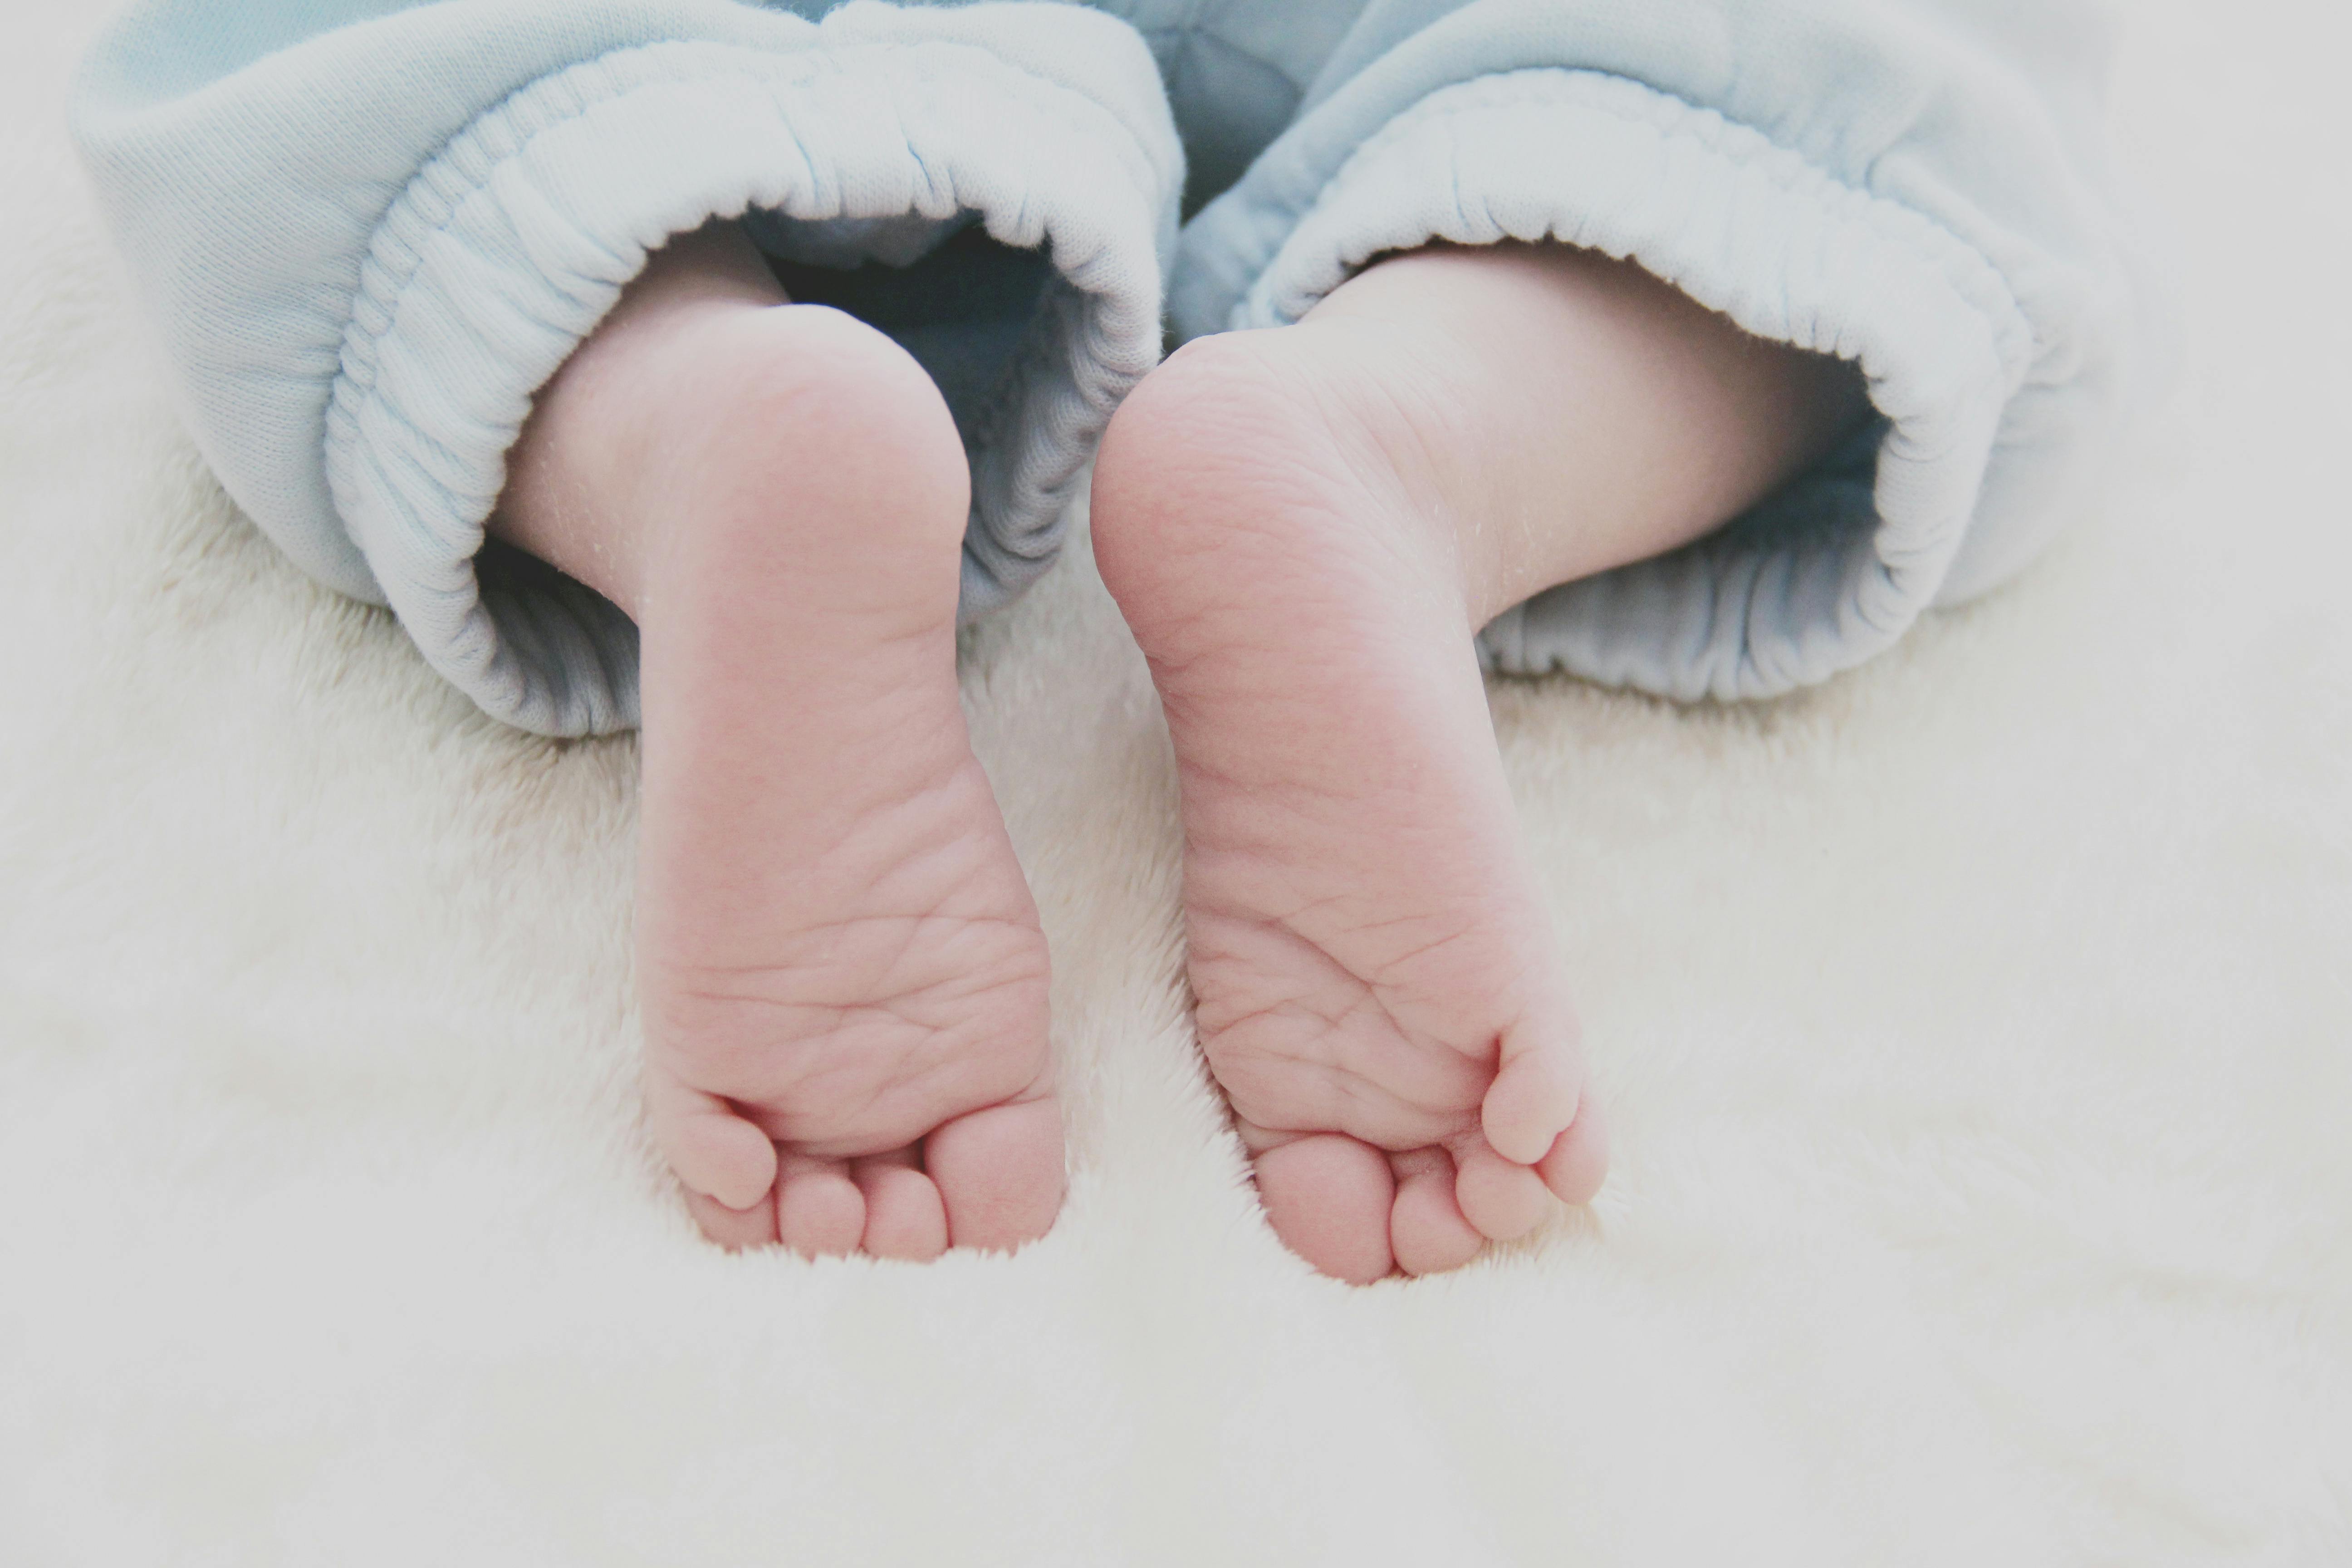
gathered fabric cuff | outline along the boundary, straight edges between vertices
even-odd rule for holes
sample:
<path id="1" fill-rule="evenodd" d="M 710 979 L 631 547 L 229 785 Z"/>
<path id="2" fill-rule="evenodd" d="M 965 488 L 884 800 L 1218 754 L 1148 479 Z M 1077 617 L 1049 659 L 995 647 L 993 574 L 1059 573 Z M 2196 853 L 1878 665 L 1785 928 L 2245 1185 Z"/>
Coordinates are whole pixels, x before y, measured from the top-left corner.
<path id="1" fill-rule="evenodd" d="M 543 571 L 478 572 L 485 528 L 531 398 L 669 236 L 756 208 L 769 234 L 812 224 L 812 246 L 890 261 L 908 233 L 971 221 L 1003 246 L 1043 249 L 1052 263 L 1034 319 L 968 439 L 975 509 L 964 554 L 963 612 L 975 616 L 1013 596 L 1051 562 L 1069 494 L 1117 401 L 1159 358 L 1160 282 L 1181 163 L 1163 113 L 1118 111 L 1075 84 L 1028 69 L 989 45 L 986 11 L 1017 26 L 1024 11 L 1054 10 L 1061 50 L 1132 49 L 1131 84 L 1151 89 L 1150 62 L 1130 33 L 1097 17 L 1073 39 L 1063 7 L 992 7 L 963 15 L 856 5 L 827 18 L 810 47 L 782 52 L 719 42 L 667 42 L 611 52 L 539 79 L 473 121 L 415 175 L 372 235 L 325 418 L 325 467 L 336 509 L 392 605 L 429 661 L 495 717 L 545 734 L 608 731 L 636 721 L 635 629 L 615 606 Z"/>
<path id="2" fill-rule="evenodd" d="M 1517 674 L 1560 671 L 1681 700 L 1769 698 L 1828 678 L 1888 647 L 1927 607 L 1990 585 L 2034 552 L 2062 514 L 2082 460 L 2082 428 L 2104 417 L 2106 390 L 2097 354 L 2030 318 L 2009 275 L 1982 250 L 1917 208 L 1847 184 L 1748 127 L 1622 75 L 1540 67 L 1497 72 L 1438 88 L 1396 113 L 1310 187 L 1276 159 L 1270 177 L 1213 204 L 1185 232 L 1174 306 L 1180 334 L 1287 324 L 1379 256 L 1439 241 L 1467 245 L 1549 239 L 1632 260 L 1755 335 L 1858 363 L 1880 417 L 1874 428 L 1727 528 L 1683 550 L 1549 591 L 1497 617 L 1479 638 L 1488 668 Z"/>

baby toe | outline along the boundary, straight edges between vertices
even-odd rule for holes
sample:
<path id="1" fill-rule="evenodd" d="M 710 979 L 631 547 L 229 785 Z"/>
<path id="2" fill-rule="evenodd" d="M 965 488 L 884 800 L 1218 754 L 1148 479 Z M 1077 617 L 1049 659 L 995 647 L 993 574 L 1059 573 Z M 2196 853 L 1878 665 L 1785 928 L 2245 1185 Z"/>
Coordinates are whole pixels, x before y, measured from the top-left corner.
<path id="1" fill-rule="evenodd" d="M 1506 1160 L 1479 1139 L 1459 1153 L 1454 1195 L 1465 1218 L 1485 1237 L 1498 1241 L 1513 1240 L 1532 1231 L 1552 1210 L 1555 1201 L 1537 1170 Z"/>
<path id="2" fill-rule="evenodd" d="M 1567 1204 L 1580 1205 L 1590 1201 L 1601 1187 L 1607 1170 L 1609 1152 L 1605 1124 L 1597 1107 L 1589 1098 L 1573 1123 L 1558 1137 L 1536 1167 L 1549 1189 Z"/>
<path id="3" fill-rule="evenodd" d="M 857 1249 L 866 1227 L 866 1200 L 841 1162 L 788 1153 L 783 1157 L 775 1196 L 777 1237 L 785 1247 L 809 1257 L 846 1255 Z"/>
<path id="4" fill-rule="evenodd" d="M 850 1172 L 865 1200 L 866 1215 L 863 1247 L 874 1257 L 925 1262 L 940 1256 L 948 1247 L 949 1226 L 944 1203 L 934 1182 L 915 1166 L 912 1150 L 855 1162 Z"/>
<path id="5" fill-rule="evenodd" d="M 1398 1180 L 1390 1222 L 1390 1241 L 1396 1265 L 1408 1275 L 1420 1276 L 1458 1268 L 1478 1255 L 1486 1241 L 1456 1201 L 1454 1163 L 1444 1151 L 1432 1148 L 1392 1156 L 1391 1163 Z"/>
<path id="6" fill-rule="evenodd" d="M 1314 1134 L 1269 1147 L 1255 1157 L 1255 1169 L 1260 1199 L 1274 1230 L 1285 1244 L 1321 1273 L 1352 1283 L 1368 1283 L 1387 1277 L 1394 1263 L 1389 1241 L 1396 1181 L 1385 1152 L 1342 1134 Z"/>
<path id="7" fill-rule="evenodd" d="M 703 1194 L 688 1189 L 684 1190 L 688 1209 L 706 1239 L 731 1251 L 771 1246 L 777 1240 L 775 1207 L 764 1192 L 749 1209 L 733 1209 Z"/>
<path id="8" fill-rule="evenodd" d="M 717 1207 L 739 1213 L 763 1206 L 777 1174 L 777 1153 L 766 1132 L 744 1119 L 729 1101 L 689 1086 L 673 1073 L 648 1063 L 643 1083 L 648 1115 L 656 1141 L 681 1183 L 694 1194 L 712 1200 Z M 722 1226 L 732 1234 L 740 1226 Z"/>
<path id="9" fill-rule="evenodd" d="M 1572 1022 L 1564 1021 L 1537 1034 L 1518 1030 L 1505 1042 L 1500 1068 L 1480 1107 L 1482 1128 L 1487 1142 L 1506 1159 L 1528 1166 L 1540 1160 L 1578 1115 L 1583 1096 L 1583 1073 L 1578 1037 Z"/>

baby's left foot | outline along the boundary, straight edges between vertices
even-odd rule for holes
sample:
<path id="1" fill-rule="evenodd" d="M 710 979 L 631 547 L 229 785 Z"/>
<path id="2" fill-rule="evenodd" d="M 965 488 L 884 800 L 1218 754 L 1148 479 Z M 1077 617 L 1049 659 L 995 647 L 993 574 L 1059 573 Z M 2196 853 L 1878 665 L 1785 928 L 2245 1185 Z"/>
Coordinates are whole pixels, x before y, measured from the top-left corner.
<path id="1" fill-rule="evenodd" d="M 1231 1101 L 1271 1225 L 1291 1247 L 1325 1272 L 1354 1282 L 1450 1268 L 1595 1192 L 1605 1170 L 1605 1138 L 1584 1090 L 1577 1025 L 1489 723 L 1472 634 L 1487 617 L 1544 586 L 1672 547 L 1732 516 L 1843 430 L 1859 399 L 1842 367 L 1759 342 L 1634 269 L 1566 250 L 1504 247 L 1408 256 L 1363 273 L 1297 326 L 1197 340 L 1148 378 L 1116 415 L 1097 464 L 1094 523 L 1098 565 L 1150 663 L 1177 752 L 1186 844 L 1183 895 L 1198 1028 L 1210 1067 Z"/>
<path id="2" fill-rule="evenodd" d="M 1177 750 L 1186 842 L 1184 907 L 1199 1033 L 1211 1068 L 1231 1100 L 1269 1220 L 1290 1247 L 1325 1272 L 1351 1282 L 1450 1268 L 1541 1220 L 1550 1198 L 1587 1199 L 1602 1173 L 1599 1121 L 1581 1100 L 1576 1024 L 1493 742 L 1458 578 L 1423 509 L 1407 490 L 1315 326 L 1196 342 L 1146 381 L 1117 416 L 1097 467 L 1095 523 L 1099 565 L 1150 661 Z"/>

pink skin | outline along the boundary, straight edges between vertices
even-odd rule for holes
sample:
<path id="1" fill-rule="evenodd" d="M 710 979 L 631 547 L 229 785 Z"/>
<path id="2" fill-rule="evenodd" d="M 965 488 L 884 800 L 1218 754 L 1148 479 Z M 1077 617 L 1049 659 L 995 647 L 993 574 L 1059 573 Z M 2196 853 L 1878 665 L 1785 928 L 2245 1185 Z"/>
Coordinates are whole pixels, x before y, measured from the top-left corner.
<path id="1" fill-rule="evenodd" d="M 1047 956 L 1034 905 L 964 728 L 955 673 L 954 623 L 968 462 L 939 393 L 918 365 L 882 334 L 829 308 L 791 305 L 738 230 L 717 225 L 667 247 L 547 388 L 516 451 L 494 529 L 627 608 L 643 631 L 643 798 L 636 925 L 650 1121 L 704 1231 L 721 1244 L 928 1259 L 951 1245 L 1009 1249 L 1046 1231 L 1063 1198 L 1063 1143 L 1046 1037 Z"/>
<path id="2" fill-rule="evenodd" d="M 1673 549 L 1717 527 L 1822 455 L 1867 412 L 1851 368 L 1754 340 L 1633 268 L 1560 247 L 1420 250 L 1377 265 L 1343 285 L 1293 328 L 1199 339 L 1147 379 L 1117 413 L 1097 464 L 1093 512 L 1097 563 L 1151 664 L 1178 753 L 1186 843 L 1185 913 L 1197 1022 L 1209 1063 L 1232 1104 L 1273 1228 L 1323 1272 L 1355 1282 L 1451 1268 L 1595 1192 L 1606 1169 L 1605 1135 L 1583 1087 L 1577 1025 L 1489 729 L 1471 637 L 1491 616 L 1546 587 Z"/>
<path id="3" fill-rule="evenodd" d="M 1473 628 L 1540 588 L 1672 548 L 1720 524 L 1826 449 L 1865 409 L 1846 368 L 1755 342 L 1633 269 L 1557 247 L 1421 251 L 1371 267 L 1290 329 L 1204 339 L 1177 353 L 1121 407 L 1100 453 L 1093 511 L 1099 563 L 1152 664 L 1181 761 L 1192 977 L 1204 1050 L 1234 1110 L 1275 1230 L 1316 1268 L 1350 1281 L 1450 1268 L 1596 1190 L 1606 1161 L 1550 931 L 1519 841 L 1470 649 Z M 832 310 L 790 304 L 737 230 L 716 225 L 670 244 L 544 392 L 514 457 L 494 531 L 614 598 L 644 631 L 644 785 L 637 924 L 650 1120 L 705 1232 L 723 1244 L 926 1258 L 951 1245 L 1010 1248 L 1050 1226 L 1063 1196 L 1062 1142 L 1045 1037 L 1046 957 L 1034 907 L 966 737 L 955 684 L 953 615 L 969 475 L 938 391 L 887 338 Z"/>

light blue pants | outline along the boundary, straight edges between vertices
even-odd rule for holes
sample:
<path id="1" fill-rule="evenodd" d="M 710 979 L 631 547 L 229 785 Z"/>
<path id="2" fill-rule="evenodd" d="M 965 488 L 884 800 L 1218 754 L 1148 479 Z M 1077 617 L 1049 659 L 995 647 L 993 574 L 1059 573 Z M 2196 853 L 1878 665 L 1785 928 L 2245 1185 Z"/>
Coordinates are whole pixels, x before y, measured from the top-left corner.
<path id="1" fill-rule="evenodd" d="M 667 236 L 740 214 L 804 297 L 836 299 L 904 341 L 947 390 L 973 466 L 962 595 L 967 616 L 1004 603 L 1049 565 L 1070 494 L 1111 411 L 1160 356 L 1164 317 L 1181 336 L 1291 322 L 1371 257 L 1431 242 L 1553 238 L 1633 259 L 1755 334 L 1859 362 L 1882 419 L 1874 429 L 1746 517 L 1691 548 L 1540 595 L 1485 630 L 1484 655 L 1504 670 L 1559 669 L 1680 698 L 1766 696 L 1823 679 L 1886 647 L 1927 605 L 1976 594 L 2020 568 L 2065 517 L 2122 402 L 2137 305 L 2098 148 L 2105 37 L 2084 0 L 1118 0 L 942 6 L 667 0 L 142 0 L 103 36 L 76 89 L 78 140 L 170 357 L 191 428 L 232 496 L 300 567 L 339 590 L 393 606 L 428 659 L 494 716 L 549 734 L 625 727 L 636 717 L 635 628 L 613 605 L 512 552 L 484 550 L 484 527 L 531 398 Z"/>

